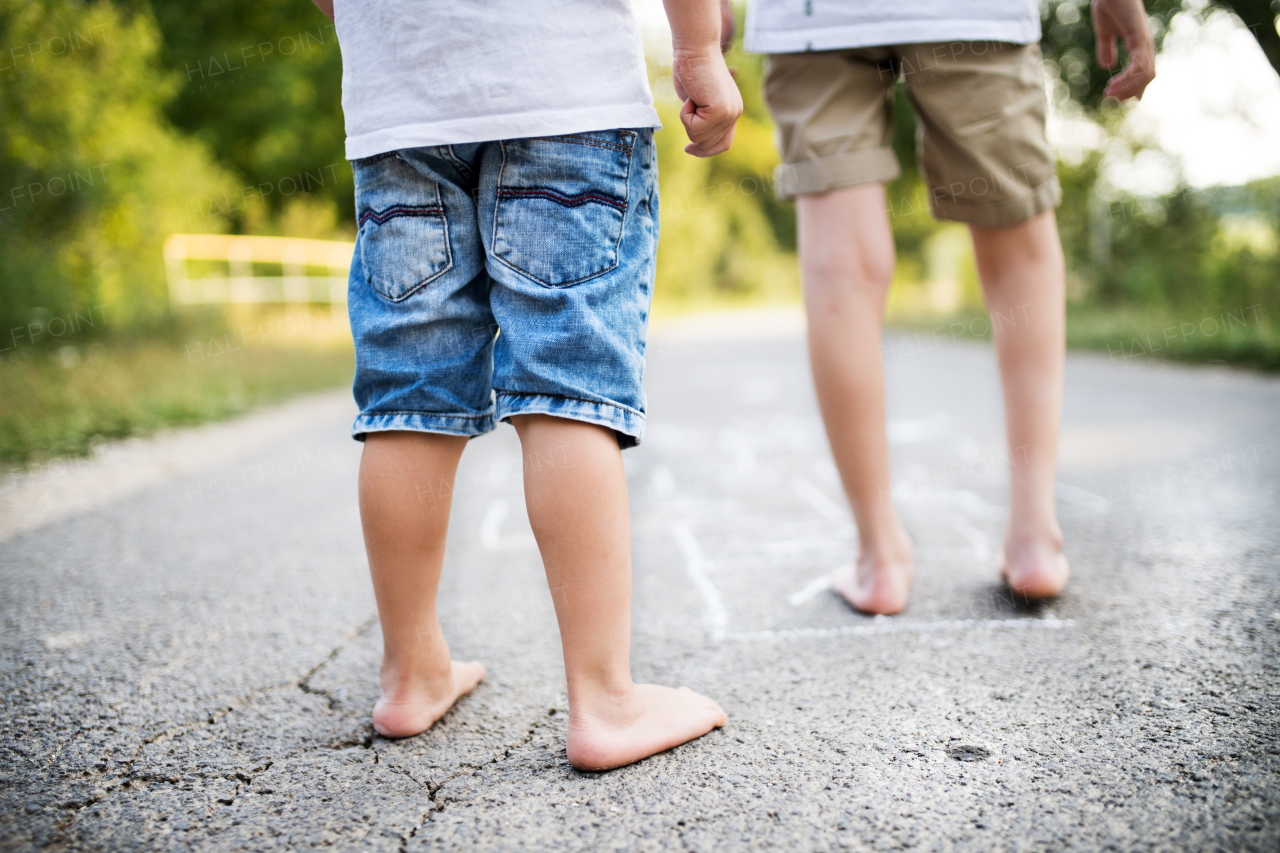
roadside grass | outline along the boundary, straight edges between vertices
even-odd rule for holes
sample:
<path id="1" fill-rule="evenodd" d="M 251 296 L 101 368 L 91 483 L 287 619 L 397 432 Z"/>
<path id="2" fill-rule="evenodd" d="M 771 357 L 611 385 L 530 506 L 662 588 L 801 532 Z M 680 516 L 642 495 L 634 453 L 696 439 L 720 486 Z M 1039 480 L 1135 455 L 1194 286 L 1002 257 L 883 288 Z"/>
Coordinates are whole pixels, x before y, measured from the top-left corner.
<path id="1" fill-rule="evenodd" d="M 223 419 L 300 393 L 342 386 L 353 378 L 354 360 L 350 337 L 330 335 L 255 343 L 234 332 L 193 336 L 186 340 L 147 340 L 105 341 L 78 347 L 36 348 L 14 353 L 0 365 L 0 461 L 11 466 L 54 456 L 87 454 L 97 442 Z"/>
<path id="2" fill-rule="evenodd" d="M 1224 364 L 1269 372 L 1280 371 L 1280 325 L 1273 321 L 1262 305 L 1230 311 L 1195 310 L 1181 311 L 1107 307 L 1089 305 L 1067 307 L 1067 346 L 1071 349 L 1104 352 L 1113 362 L 1136 361 L 1187 364 Z M 990 339 L 992 319 L 982 310 L 969 309 L 946 315 L 910 314 L 890 315 L 888 326 L 917 333 L 924 340 Z"/>
<path id="3" fill-rule="evenodd" d="M 1280 371 L 1280 324 L 1266 306 L 1256 305 L 1231 310 L 1195 309 L 1178 310 L 1074 304 L 1067 307 L 1067 348 L 1103 352 L 1116 362 L 1133 360 L 1187 364 L 1222 364 L 1270 372 Z M 968 307 L 944 314 L 891 307 L 886 320 L 887 327 L 915 333 L 904 346 L 932 347 L 943 340 L 990 340 L 992 319 L 982 308 Z M 728 311 L 799 305 L 799 298 L 776 297 L 698 302 L 654 299 L 652 318 L 657 321 L 712 311 Z M 1012 318 L 1001 318 L 1001 322 L 1018 322 L 1017 312 Z"/>
<path id="4" fill-rule="evenodd" d="M 1114 361 L 1135 359 L 1158 362 L 1224 364 L 1271 372 L 1280 371 L 1280 324 L 1260 305 L 1230 311 L 1205 309 L 1197 311 L 1146 311 L 1129 308 L 1108 309 L 1093 306 L 1070 309 L 1068 313 L 1067 342 L 1069 347 L 1105 352 Z"/>
<path id="5" fill-rule="evenodd" d="M 215 329 L 144 340 L 105 340 L 87 345 L 18 349 L 0 356 L 0 464 L 12 466 L 56 456 L 89 454 L 95 443 L 223 419 L 306 392 L 350 384 L 355 364 L 346 322 L 316 324 L 304 317 L 305 334 L 289 333 L 289 317 L 273 316 L 223 323 Z M 1113 362 L 1134 360 L 1184 364 L 1217 363 L 1280 372 L 1280 327 L 1261 306 L 1232 312 L 1191 311 L 1179 312 L 1072 305 L 1068 311 L 1068 347 L 1105 352 Z M 991 320 L 984 311 L 971 309 L 945 315 L 891 314 L 889 326 L 914 332 L 923 346 L 932 346 L 934 340 L 990 339 Z M 657 303 L 654 314 L 660 317 L 688 315 L 714 306 Z M 774 299 L 731 307 L 764 307 Z"/>

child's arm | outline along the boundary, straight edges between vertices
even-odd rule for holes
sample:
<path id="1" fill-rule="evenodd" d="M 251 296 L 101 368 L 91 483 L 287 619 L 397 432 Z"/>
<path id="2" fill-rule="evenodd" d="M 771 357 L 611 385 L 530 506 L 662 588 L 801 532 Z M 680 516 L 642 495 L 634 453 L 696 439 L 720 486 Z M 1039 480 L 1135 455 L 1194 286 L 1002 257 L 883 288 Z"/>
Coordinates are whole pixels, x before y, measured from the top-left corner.
<path id="1" fill-rule="evenodd" d="M 721 20 L 721 27 L 720 44 L 722 53 L 727 53 L 732 45 L 736 29 L 736 21 L 730 0 L 720 0 L 721 6 L 720 12 Z"/>
<path id="2" fill-rule="evenodd" d="M 332 21 L 334 20 L 333 0 L 313 0 L 316 6 Z"/>
<path id="3" fill-rule="evenodd" d="M 1095 0 L 1092 9 L 1098 62 L 1105 68 L 1112 68 L 1118 60 L 1116 38 L 1123 40 L 1131 58 L 1123 71 L 1109 81 L 1104 94 L 1121 101 L 1133 96 L 1140 100 L 1146 87 L 1155 77 L 1155 45 L 1141 0 Z"/>
<path id="4" fill-rule="evenodd" d="M 673 35 L 673 80 L 678 96 L 685 100 L 679 116 L 692 143 L 684 149 L 693 156 L 708 157 L 728 150 L 732 142 L 735 124 L 743 109 L 741 97 L 725 63 L 721 49 L 721 6 L 719 0 L 663 0 Z"/>

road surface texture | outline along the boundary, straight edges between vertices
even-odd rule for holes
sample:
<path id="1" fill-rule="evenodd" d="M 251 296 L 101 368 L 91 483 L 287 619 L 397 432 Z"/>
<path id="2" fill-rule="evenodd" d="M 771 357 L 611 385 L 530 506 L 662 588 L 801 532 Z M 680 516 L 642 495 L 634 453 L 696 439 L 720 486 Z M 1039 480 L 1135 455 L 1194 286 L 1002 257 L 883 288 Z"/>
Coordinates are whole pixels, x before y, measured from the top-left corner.
<path id="1" fill-rule="evenodd" d="M 353 410 L 345 391 L 312 397 L 236 421 L 109 447 L 92 460 L 13 472 L 0 489 L 0 574 L 3 584 L 0 846 L 7 850 L 755 850 L 1277 850 L 1280 846 L 1280 381 L 1246 373 L 1074 354 L 1069 359 L 1058 503 L 1074 573 L 1068 592 L 1048 607 L 1021 607 L 998 584 L 996 566 L 1007 495 L 999 388 L 990 346 L 950 332 L 890 335 L 885 341 L 896 501 L 918 549 L 918 578 L 909 608 L 898 618 L 858 616 L 825 587 L 824 575 L 852 558 L 856 538 L 816 412 L 799 321 L 794 313 L 686 321 L 655 334 L 647 379 L 651 417 L 643 446 L 625 454 L 634 515 L 634 667 L 637 679 L 688 685 L 721 701 L 731 723 L 702 740 L 604 775 L 574 772 L 563 755 L 566 703 L 555 619 L 523 505 L 518 441 L 508 425 L 470 445 L 459 474 L 440 609 L 456 657 L 485 661 L 490 678 L 425 735 L 393 743 L 370 729 L 381 643 L 358 523 L 355 483 L 360 447 L 346 436 Z"/>

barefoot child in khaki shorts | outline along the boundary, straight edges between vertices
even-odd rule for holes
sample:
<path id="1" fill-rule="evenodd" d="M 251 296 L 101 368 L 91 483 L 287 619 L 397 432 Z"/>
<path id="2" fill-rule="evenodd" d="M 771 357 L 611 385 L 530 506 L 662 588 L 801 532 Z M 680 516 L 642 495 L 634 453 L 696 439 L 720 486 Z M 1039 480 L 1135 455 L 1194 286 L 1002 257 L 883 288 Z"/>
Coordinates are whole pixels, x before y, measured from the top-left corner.
<path id="1" fill-rule="evenodd" d="M 1004 395 L 1011 468 L 1010 513 L 999 570 L 1012 591 L 1030 600 L 1054 596 L 1064 588 L 1069 572 L 1055 510 L 1055 472 L 1064 365 L 1064 267 L 1053 209 L 1060 199 L 1053 153 L 1045 137 L 1046 99 L 1041 67 L 1039 9 L 1034 0 L 922 0 L 908 4 L 847 0 L 749 0 L 746 49 L 769 54 L 764 96 L 776 123 L 782 164 L 775 175 L 778 195 L 795 199 L 813 378 L 833 454 L 857 521 L 860 548 L 855 567 L 834 573 L 833 585 L 854 608 L 890 615 L 906 606 L 913 575 L 911 544 L 892 506 L 880 337 L 885 301 L 894 271 L 894 246 L 887 209 L 903 203 L 885 197 L 884 185 L 900 173 L 891 145 L 893 89 L 900 78 L 918 117 L 920 162 L 934 218 L 965 222 L 971 231 L 981 285 L 990 312 Z M 1116 38 L 1124 39 L 1132 60 L 1106 89 L 1116 99 L 1139 96 L 1154 76 L 1154 46 L 1140 0 L 1095 0 L 1093 11 L 1098 58 L 1106 68 L 1116 64 Z"/>
<path id="2" fill-rule="evenodd" d="M 630 671 L 630 548 L 626 482 L 620 451 L 641 441 L 646 420 L 642 376 L 659 225 L 653 106 L 630 0 L 560 0 L 546 5 L 514 0 L 432 4 L 419 0 L 315 0 L 335 22 L 342 53 L 347 155 L 353 164 L 358 235 L 349 283 L 348 304 L 356 354 L 354 438 L 365 442 L 358 483 L 361 518 L 384 643 L 374 729 L 387 738 L 422 733 L 485 677 L 480 663 L 453 661 L 435 613 L 455 473 L 465 446 L 503 421 L 514 424 L 525 455 L 525 498 L 559 622 L 568 688 L 567 758 L 578 769 L 601 770 L 621 766 L 701 736 L 727 720 L 718 704 L 689 690 L 633 683 Z M 691 155 L 711 156 L 728 149 L 742 104 L 720 51 L 720 11 L 715 0 L 668 0 L 677 87 Z M 503 667 L 519 666 L 516 648 Z"/>

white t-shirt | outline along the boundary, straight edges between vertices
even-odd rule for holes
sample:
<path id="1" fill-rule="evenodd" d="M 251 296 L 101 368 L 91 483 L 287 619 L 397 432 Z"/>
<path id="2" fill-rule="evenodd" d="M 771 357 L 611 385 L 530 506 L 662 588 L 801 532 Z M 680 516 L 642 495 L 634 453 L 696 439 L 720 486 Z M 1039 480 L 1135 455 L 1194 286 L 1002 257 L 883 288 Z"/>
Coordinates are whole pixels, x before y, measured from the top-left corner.
<path id="1" fill-rule="evenodd" d="M 342 104 L 345 116 L 347 157 L 352 160 L 403 148 L 625 128 L 660 127 L 648 83 L 640 37 L 629 0 L 335 0 L 335 20 L 343 61 Z"/>
<path id="2" fill-rule="evenodd" d="M 1025 44 L 1040 40 L 1039 3 L 1035 0 L 850 0 L 749 0 L 745 37 L 745 50 L 758 53 L 785 53 L 960 40 L 969 41 L 986 40 Z"/>

